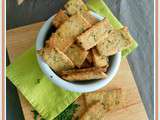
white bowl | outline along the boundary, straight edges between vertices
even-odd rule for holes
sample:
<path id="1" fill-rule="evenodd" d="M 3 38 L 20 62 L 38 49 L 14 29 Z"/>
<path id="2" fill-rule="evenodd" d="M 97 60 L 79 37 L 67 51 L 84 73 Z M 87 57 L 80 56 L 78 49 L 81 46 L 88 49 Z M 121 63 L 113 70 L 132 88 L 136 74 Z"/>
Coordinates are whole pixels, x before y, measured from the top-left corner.
<path id="1" fill-rule="evenodd" d="M 113 78 L 116 74 L 120 65 L 121 59 L 121 52 L 116 53 L 118 54 L 113 55 L 111 59 L 110 60 L 110 66 L 108 70 L 107 71 L 107 77 L 104 79 L 100 80 L 96 80 L 81 82 L 69 82 L 64 80 L 55 73 L 44 61 L 42 57 L 37 54 L 37 58 L 39 65 L 41 69 L 48 78 L 55 84 L 60 87 L 71 91 L 83 93 L 88 92 L 95 91 L 107 85 Z M 44 23 L 44 24 L 40 30 L 40 31 L 37 37 L 36 44 L 36 50 L 41 50 L 39 49 L 43 48 L 44 42 L 47 36 L 52 24 L 52 20 L 53 20 L 55 15 L 51 17 Z M 92 11 L 93 16 L 95 16 L 98 20 L 102 20 L 104 18 L 100 16 L 93 12 Z"/>

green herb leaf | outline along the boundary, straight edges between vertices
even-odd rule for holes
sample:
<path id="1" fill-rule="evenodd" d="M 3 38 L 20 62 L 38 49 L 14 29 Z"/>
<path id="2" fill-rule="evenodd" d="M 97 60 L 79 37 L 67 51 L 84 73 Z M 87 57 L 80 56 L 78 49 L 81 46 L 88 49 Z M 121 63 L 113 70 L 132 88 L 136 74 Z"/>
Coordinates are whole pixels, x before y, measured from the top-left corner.
<path id="1" fill-rule="evenodd" d="M 53 120 L 72 120 L 73 115 L 78 107 L 80 106 L 77 104 L 72 103 L 71 105 L 60 114 Z"/>
<path id="2" fill-rule="evenodd" d="M 37 120 L 39 113 L 37 111 L 33 110 L 30 112 L 33 112 L 34 116 L 34 120 Z"/>
<path id="3" fill-rule="evenodd" d="M 72 104 L 67 107 L 64 111 L 57 116 L 54 120 L 72 120 L 73 115 L 78 107 L 80 106 L 77 104 L 72 103 Z M 32 111 L 34 115 L 34 120 L 38 120 L 38 115 L 39 115 L 37 111 L 34 110 Z M 46 120 L 42 118 L 41 118 L 40 120 Z"/>

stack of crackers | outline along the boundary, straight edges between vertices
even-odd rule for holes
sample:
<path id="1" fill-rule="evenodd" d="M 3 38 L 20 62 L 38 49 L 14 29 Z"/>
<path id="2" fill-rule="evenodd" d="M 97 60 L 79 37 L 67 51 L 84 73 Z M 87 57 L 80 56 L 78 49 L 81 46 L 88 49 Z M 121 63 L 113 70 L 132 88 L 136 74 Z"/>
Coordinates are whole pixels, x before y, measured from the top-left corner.
<path id="1" fill-rule="evenodd" d="M 82 0 L 70 0 L 64 5 L 65 10 L 60 10 L 53 19 L 53 26 L 57 29 L 52 34 L 49 39 L 45 41 L 45 47 L 37 52 L 41 55 L 46 63 L 59 75 L 65 80 L 70 81 L 82 81 L 89 80 L 102 79 L 106 78 L 107 69 L 109 66 L 109 57 L 124 49 L 130 47 L 133 40 L 128 31 L 127 27 L 119 29 L 114 29 L 106 17 L 101 21 L 97 20 L 91 13 L 85 4 Z"/>

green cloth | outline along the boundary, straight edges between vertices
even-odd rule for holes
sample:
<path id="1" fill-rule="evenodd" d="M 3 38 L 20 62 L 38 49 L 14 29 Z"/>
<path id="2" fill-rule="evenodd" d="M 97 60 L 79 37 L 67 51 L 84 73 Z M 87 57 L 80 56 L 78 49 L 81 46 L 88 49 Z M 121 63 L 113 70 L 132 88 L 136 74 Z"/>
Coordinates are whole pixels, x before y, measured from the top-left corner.
<path id="1" fill-rule="evenodd" d="M 27 51 L 21 56 L 16 59 L 15 59 L 13 63 L 7 67 L 7 76 L 18 89 L 27 99 L 31 104 L 35 110 L 39 112 L 41 116 L 47 120 L 52 120 L 77 98 L 78 96 L 79 98 L 80 93 L 78 93 L 67 91 L 55 85 L 44 75 L 39 67 L 36 56 L 34 47 L 32 48 Z"/>
<path id="2" fill-rule="evenodd" d="M 108 7 L 104 2 L 103 0 L 87 0 L 87 4 L 89 8 L 97 13 L 102 16 L 108 18 L 108 19 L 114 28 L 118 29 L 123 27 L 123 26 L 112 13 L 110 9 Z M 128 55 L 138 46 L 135 40 L 134 40 L 131 47 L 126 49 L 122 51 L 122 58 L 124 58 Z"/>
<path id="3" fill-rule="evenodd" d="M 32 49 L 27 50 L 24 54 L 15 59 L 13 63 L 7 67 L 7 76 L 12 82 L 26 98 L 31 104 L 35 110 L 39 112 L 41 116 L 47 120 L 51 120 L 53 119 L 72 103 L 76 98 L 80 96 L 80 93 L 71 92 L 69 91 L 65 91 L 64 89 L 60 88 L 55 85 L 43 74 L 38 65 L 35 52 L 35 48 L 30 48 Z M 104 4 L 102 0 L 88 0 L 87 4 L 90 8 L 98 13 L 103 16 L 106 16 L 110 21 L 115 28 L 119 28 L 123 26 L 118 21 L 112 14 L 108 7 Z M 121 55 L 125 56 L 129 54 L 137 45 L 134 41 L 133 46 L 133 47 L 122 52 L 123 54 Z"/>

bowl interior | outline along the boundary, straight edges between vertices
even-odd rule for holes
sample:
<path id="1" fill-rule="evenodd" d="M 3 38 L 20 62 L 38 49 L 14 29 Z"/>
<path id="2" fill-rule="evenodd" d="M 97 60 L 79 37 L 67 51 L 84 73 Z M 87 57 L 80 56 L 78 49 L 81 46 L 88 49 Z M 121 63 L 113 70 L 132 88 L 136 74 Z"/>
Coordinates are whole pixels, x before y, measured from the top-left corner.
<path id="1" fill-rule="evenodd" d="M 105 86 L 106 84 L 110 82 L 116 73 L 118 69 L 120 62 L 121 58 L 121 54 L 120 52 L 114 55 L 109 57 L 109 67 L 107 69 L 107 77 L 106 79 L 98 80 L 85 81 L 79 82 L 70 82 L 66 81 L 61 78 L 45 63 L 41 57 L 37 55 L 38 62 L 42 70 L 49 78 L 51 80 L 56 84 L 59 86 L 64 88 L 68 90 L 79 92 L 87 92 L 94 91 Z M 36 50 L 38 50 L 44 47 L 44 44 L 46 40 L 48 40 L 52 33 L 56 31 L 56 29 L 53 25 L 52 27 L 52 19 L 54 19 L 54 16 L 52 16 L 52 17 L 48 19 L 42 27 L 38 35 L 36 43 Z M 94 13 L 91 14 L 96 17 L 98 20 L 102 20 L 104 18 Z"/>

